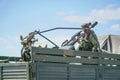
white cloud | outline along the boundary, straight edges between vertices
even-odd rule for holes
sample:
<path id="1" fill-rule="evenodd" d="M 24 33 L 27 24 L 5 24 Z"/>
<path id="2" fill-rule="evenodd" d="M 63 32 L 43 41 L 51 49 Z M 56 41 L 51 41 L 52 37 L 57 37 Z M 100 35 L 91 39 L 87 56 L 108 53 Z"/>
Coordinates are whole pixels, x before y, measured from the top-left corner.
<path id="1" fill-rule="evenodd" d="M 15 49 L 18 42 L 18 37 L 17 39 L 14 35 L 14 37 L 10 38 L 12 37 L 0 37 L 0 43 L 1 47 L 3 47 L 5 49 Z"/>
<path id="2" fill-rule="evenodd" d="M 111 29 L 116 31 L 120 31 L 120 24 L 114 24 L 116 25 L 112 25 L 111 28 Z"/>
<path id="3" fill-rule="evenodd" d="M 20 41 L 18 36 L 11 36 L 13 37 L 8 36 L 6 37 L 0 37 L 0 49 L 1 47 L 0 52 L 2 53 L 1 56 L 20 56 L 20 51 L 22 47 L 21 48 L 20 44 L 21 46 Z"/>
<path id="4" fill-rule="evenodd" d="M 101 22 L 106 22 L 112 20 L 120 20 L 120 7 L 118 8 L 116 8 L 112 6 L 109 6 L 103 9 L 98 10 L 96 9 L 91 11 L 90 16 L 96 19 Z"/>
<path id="5" fill-rule="evenodd" d="M 64 18 L 64 20 L 71 22 L 84 23 L 85 22 L 98 21 L 99 23 L 103 23 L 107 22 L 111 20 L 120 20 L 120 7 L 116 7 L 116 5 L 114 4 L 110 5 L 109 4 L 106 8 L 100 9 L 95 9 L 91 10 L 91 12 L 87 15 L 89 16 L 84 16 L 74 15 L 72 14 L 71 16 L 71 13 L 69 13 L 65 15 L 64 16 L 65 12 L 63 15 L 63 12 L 61 13 L 63 18 Z"/>
<path id="6" fill-rule="evenodd" d="M 70 22 L 75 22 L 80 23 L 89 22 L 93 20 L 92 17 L 88 17 L 80 16 L 68 15 L 70 16 L 67 16 L 63 19 Z"/>
<path id="7" fill-rule="evenodd" d="M 8 41 L 7 39 L 1 37 L 0 39 L 0 43 L 1 47 L 3 47 L 7 49 L 8 48 L 12 48 L 12 46 Z"/>

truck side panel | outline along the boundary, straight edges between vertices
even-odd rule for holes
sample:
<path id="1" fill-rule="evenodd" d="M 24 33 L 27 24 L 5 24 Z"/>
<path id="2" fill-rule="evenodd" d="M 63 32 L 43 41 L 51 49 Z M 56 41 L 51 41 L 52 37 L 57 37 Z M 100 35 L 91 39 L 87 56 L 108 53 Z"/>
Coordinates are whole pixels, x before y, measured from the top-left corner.
<path id="1" fill-rule="evenodd" d="M 36 65 L 37 66 L 36 69 L 36 79 L 34 80 L 120 80 L 120 67 L 103 66 L 91 65 L 83 65 L 69 64 L 53 63 L 43 63 L 37 62 Z"/>
<path id="2" fill-rule="evenodd" d="M 29 72 L 28 63 L 1 63 L 0 66 L 0 80 L 29 80 Z"/>
<path id="3" fill-rule="evenodd" d="M 120 80 L 120 67 L 104 67 L 102 72 L 102 76 L 103 80 Z"/>
<path id="4" fill-rule="evenodd" d="M 37 63 L 37 80 L 95 80 L 97 76 L 96 71 L 97 71 L 96 67 L 87 66 L 75 65 L 67 64 L 53 63 Z"/>
<path id="5" fill-rule="evenodd" d="M 67 80 L 68 77 L 67 66 L 66 64 L 50 63 L 37 63 L 37 80 Z"/>

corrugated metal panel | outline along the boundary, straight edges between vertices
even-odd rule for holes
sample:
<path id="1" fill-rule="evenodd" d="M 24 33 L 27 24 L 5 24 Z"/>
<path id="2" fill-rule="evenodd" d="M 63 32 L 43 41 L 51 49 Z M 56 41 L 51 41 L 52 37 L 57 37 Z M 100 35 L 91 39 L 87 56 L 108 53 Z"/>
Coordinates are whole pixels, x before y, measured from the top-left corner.
<path id="1" fill-rule="evenodd" d="M 96 80 L 96 76 L 97 76 L 96 72 L 96 68 L 93 66 L 94 67 L 90 67 L 79 65 L 71 65 L 69 69 L 70 71 L 69 70 L 70 74 L 69 72 L 70 76 L 69 75 L 70 79 L 68 80 Z"/>
<path id="2" fill-rule="evenodd" d="M 37 80 L 67 80 L 67 65 L 66 64 L 52 63 L 37 63 Z"/>
<path id="3" fill-rule="evenodd" d="M 13 65 L 12 66 L 9 62 L 8 65 L 1 66 L 1 80 L 28 80 L 28 71 L 26 63 L 24 66 L 23 64 L 21 65 L 16 63 Z M 6 62 L 5 64 L 7 64 Z"/>
<path id="4" fill-rule="evenodd" d="M 103 75 L 102 73 L 103 77 L 102 75 L 103 79 L 104 80 L 120 80 L 120 67 L 105 67 L 103 71 Z"/>
<path id="5" fill-rule="evenodd" d="M 96 80 L 97 78 L 97 74 L 96 65 L 95 67 L 91 67 L 86 65 L 87 66 L 77 65 L 66 64 L 54 63 L 39 63 L 38 61 L 37 66 L 37 80 Z"/>

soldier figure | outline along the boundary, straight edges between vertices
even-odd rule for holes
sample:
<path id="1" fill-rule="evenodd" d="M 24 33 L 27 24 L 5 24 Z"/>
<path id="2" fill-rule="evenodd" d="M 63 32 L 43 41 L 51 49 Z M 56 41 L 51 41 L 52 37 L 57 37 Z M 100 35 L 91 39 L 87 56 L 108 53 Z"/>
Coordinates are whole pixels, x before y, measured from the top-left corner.
<path id="1" fill-rule="evenodd" d="M 94 31 L 92 30 L 90 30 L 89 26 L 91 25 L 88 23 L 86 23 L 82 25 L 81 26 L 84 32 L 80 42 L 79 41 L 80 46 L 79 44 L 79 50 L 85 51 L 89 51 L 98 52 L 99 48 L 99 43 L 96 35 Z"/>

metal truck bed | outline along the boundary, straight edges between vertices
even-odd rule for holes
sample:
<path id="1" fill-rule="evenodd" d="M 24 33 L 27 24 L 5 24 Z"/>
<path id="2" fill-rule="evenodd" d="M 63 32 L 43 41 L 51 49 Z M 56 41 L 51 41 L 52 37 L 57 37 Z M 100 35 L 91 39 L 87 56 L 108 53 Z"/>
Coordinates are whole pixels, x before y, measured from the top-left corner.
<path id="1" fill-rule="evenodd" d="M 32 54 L 31 52 L 32 59 L 30 62 L 24 63 L 0 63 L 0 80 L 120 80 L 120 55 L 116 54 L 101 53 L 86 51 L 80 51 L 68 50 L 56 49 L 42 48 L 36 47 L 32 47 Z"/>

